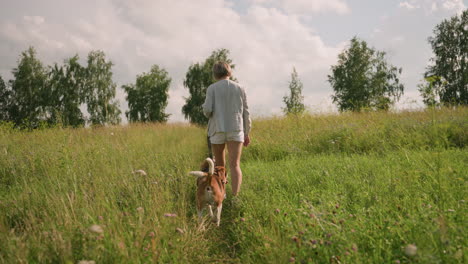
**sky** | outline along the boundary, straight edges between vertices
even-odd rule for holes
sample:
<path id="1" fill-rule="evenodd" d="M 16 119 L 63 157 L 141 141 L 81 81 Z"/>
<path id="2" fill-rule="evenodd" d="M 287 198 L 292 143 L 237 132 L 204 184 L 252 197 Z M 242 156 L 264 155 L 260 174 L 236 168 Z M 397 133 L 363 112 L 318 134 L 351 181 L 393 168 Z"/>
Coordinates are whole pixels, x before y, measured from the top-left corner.
<path id="1" fill-rule="evenodd" d="M 311 113 L 336 112 L 336 107 L 331 102 L 332 89 L 327 79 L 331 66 L 337 64 L 337 55 L 348 47 L 350 39 L 356 36 L 377 50 L 386 52 L 386 58 L 392 65 L 403 68 L 401 79 L 406 92 L 394 108 L 398 110 L 419 108 L 423 106 L 417 88 L 433 54 L 427 40 L 436 25 L 444 20 L 460 13 L 468 7 L 468 0 L 236 0 L 55 0 L 0 0 L 0 74 L 5 81 L 12 78 L 11 70 L 17 66 L 20 53 L 30 46 L 35 46 L 39 58 L 45 65 L 62 64 L 64 60 L 78 54 L 83 64 L 90 50 L 102 50 L 113 63 L 114 80 L 117 85 L 117 98 L 124 113 L 128 108 L 121 85 L 134 83 L 137 75 L 150 71 L 152 65 L 156 64 L 167 70 L 172 79 L 169 102 L 166 112 L 171 114 L 169 122 L 185 122 L 181 109 L 189 92 L 182 84 L 189 65 L 203 61 L 216 49 L 225 48 L 230 51 L 230 56 L 236 66 L 233 74 L 246 90 L 251 114 L 255 117 L 265 117 L 281 114 L 284 106 L 282 99 L 287 94 L 293 66 L 297 71 L 303 84 L 304 103 Z"/>

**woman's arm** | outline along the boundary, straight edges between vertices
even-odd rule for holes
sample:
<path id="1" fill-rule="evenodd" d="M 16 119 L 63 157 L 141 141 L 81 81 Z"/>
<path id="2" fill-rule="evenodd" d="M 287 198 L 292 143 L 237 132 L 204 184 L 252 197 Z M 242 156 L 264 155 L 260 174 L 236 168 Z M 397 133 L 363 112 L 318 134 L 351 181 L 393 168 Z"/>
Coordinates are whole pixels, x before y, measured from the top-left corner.
<path id="1" fill-rule="evenodd" d="M 204 104 L 202 106 L 204 115 L 209 118 L 211 117 L 213 110 L 214 101 L 213 94 L 213 90 L 211 86 L 209 86 L 206 93 L 206 96 Z"/>
<path id="2" fill-rule="evenodd" d="M 248 106 L 247 97 L 244 88 L 242 88 L 242 92 L 243 110 L 243 124 L 244 132 L 245 136 L 248 136 L 250 132 L 251 128 L 251 123 L 250 114 Z"/>

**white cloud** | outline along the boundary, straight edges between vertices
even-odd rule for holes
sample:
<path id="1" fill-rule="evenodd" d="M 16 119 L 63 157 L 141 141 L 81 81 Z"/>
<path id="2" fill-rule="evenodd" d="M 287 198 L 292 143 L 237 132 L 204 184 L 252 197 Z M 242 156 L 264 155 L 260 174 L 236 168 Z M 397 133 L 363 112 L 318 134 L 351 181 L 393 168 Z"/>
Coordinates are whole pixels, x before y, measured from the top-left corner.
<path id="1" fill-rule="evenodd" d="M 400 2 L 399 5 L 400 8 L 405 8 L 409 10 L 421 8 L 418 6 L 416 6 L 408 2 Z"/>
<path id="2" fill-rule="evenodd" d="M 400 44 L 404 42 L 405 40 L 405 38 L 403 36 L 399 35 L 394 37 L 393 36 L 390 40 L 390 43 L 395 45 L 396 44 Z"/>
<path id="3" fill-rule="evenodd" d="M 341 0 L 282 0 L 282 5 L 285 10 L 291 13 L 302 14 L 318 13 L 333 12 L 340 14 L 346 14 L 350 12 L 350 8 L 348 6 L 345 1 Z"/>
<path id="4" fill-rule="evenodd" d="M 39 16 L 23 16 L 23 19 L 28 22 L 32 22 L 34 24 L 39 25 L 43 23 L 44 23 L 45 19 L 43 17 Z"/>
<path id="5" fill-rule="evenodd" d="M 452 11 L 459 13 L 463 12 L 463 10 L 467 8 L 463 2 L 463 0 L 445 0 L 443 1 L 442 2 L 442 7 L 447 10 Z"/>
<path id="6" fill-rule="evenodd" d="M 28 39 L 27 38 L 23 32 L 19 29 L 17 25 L 13 23 L 8 22 L 1 25 L 0 26 L 0 34 L 1 34 L 6 38 L 13 41 L 18 42 L 26 41 Z"/>
<path id="7" fill-rule="evenodd" d="M 335 62 L 337 54 L 342 50 L 343 44 L 334 47 L 326 45 L 316 33 L 297 16 L 286 13 L 281 8 L 268 8 L 253 4 L 242 14 L 235 11 L 229 3 L 222 0 L 210 1 L 206 0 L 196 1 L 186 0 L 178 1 L 162 0 L 158 1 L 142 0 L 134 1 L 109 0 L 96 2 L 83 2 L 93 7 L 88 15 L 72 18 L 58 25 L 51 19 L 35 16 L 25 16 L 22 23 L 0 23 L 0 53 L 4 54 L 9 50 L 15 50 L 6 61 L 0 63 L 1 70 L 14 68 L 18 54 L 30 45 L 35 46 L 43 62 L 50 65 L 78 53 L 84 63 L 88 51 L 101 48 L 115 64 L 113 71 L 118 86 L 135 81 L 135 76 L 150 69 L 151 65 L 156 64 L 166 69 L 173 79 L 167 112 L 172 114 L 171 121 L 182 121 L 181 108 L 188 93 L 182 84 L 186 72 L 190 64 L 203 61 L 214 49 L 225 48 L 231 50 L 231 56 L 237 66 L 234 74 L 241 83 L 246 86 L 250 105 L 256 116 L 280 113 L 283 97 L 286 93 L 292 67 L 296 67 L 304 84 L 304 95 L 312 101 L 306 102 L 311 105 L 318 104 L 324 99 L 313 94 L 326 92 L 330 88 L 326 83 L 326 74 L 331 64 Z M 330 1 L 330 5 L 322 1 L 312 1 L 311 10 L 328 9 L 345 10 L 340 1 Z M 124 112 L 126 109 L 125 94 L 119 89 L 117 94 Z"/>
<path id="8" fill-rule="evenodd" d="M 426 12 L 431 13 L 436 12 L 440 10 L 443 10 L 451 12 L 460 13 L 467 8 L 463 1 L 464 0 L 409 0 L 411 1 L 400 2 L 399 5 L 400 8 L 405 8 L 409 10 L 416 9 L 424 9 Z"/>
<path id="9" fill-rule="evenodd" d="M 0 22 L 0 73 L 4 79 L 9 78 L 5 74 L 15 67 L 18 55 L 30 45 L 35 46 L 42 61 L 49 65 L 78 53 L 83 64 L 89 51 L 95 49 L 103 50 L 114 63 L 114 79 L 119 86 L 135 81 L 136 75 L 148 71 L 153 63 L 165 68 L 173 79 L 167 112 L 172 114 L 170 121 L 182 121 L 181 108 L 188 93 L 183 86 L 183 79 L 188 68 L 192 63 L 201 62 L 215 49 L 226 48 L 231 51 L 231 56 L 237 66 L 234 74 L 241 83 L 246 86 L 252 112 L 257 116 L 262 116 L 281 113 L 282 97 L 286 94 L 292 68 L 296 67 L 304 86 L 303 92 L 308 106 L 314 109 L 331 109 L 330 95 L 331 87 L 327 82 L 330 66 L 336 63 L 338 53 L 342 51 L 349 36 L 352 32 L 339 32 L 340 28 L 336 27 L 337 35 L 341 34 L 342 38 L 335 41 L 336 45 L 328 45 L 319 34 L 317 18 L 324 14 L 341 18 L 352 18 L 351 7 L 346 0 L 243 0 L 247 5 L 238 11 L 228 0 L 174 0 L 103 0 L 99 1 L 85 0 L 68 3 L 75 12 L 65 15 L 48 7 L 42 13 L 31 7 L 28 12 L 22 10 L 15 16 L 2 15 Z M 356 32 L 368 31 L 378 40 L 375 48 L 387 50 L 396 66 L 403 66 L 406 80 L 414 82 L 420 77 L 430 53 L 426 40 L 434 25 L 432 16 L 424 16 L 424 12 L 404 12 L 409 6 L 434 12 L 447 11 L 439 16 L 444 17 L 448 10 L 453 13 L 465 6 L 461 0 L 408 0 L 400 3 L 402 20 L 391 10 L 386 9 L 375 15 L 379 22 L 370 24 L 368 29 L 356 28 Z M 119 89 L 117 94 L 124 112 L 126 109 L 125 94 Z M 43 0 L 51 6 L 62 2 L 57 0 Z M 352 8 L 362 8 L 362 4 L 354 4 Z"/>
<path id="10" fill-rule="evenodd" d="M 272 6 L 280 8 L 288 14 L 305 15 L 309 16 L 314 14 L 321 13 L 329 13 L 346 14 L 351 11 L 345 0 L 251 0 L 249 1 L 255 5 L 263 5 L 271 7 Z"/>

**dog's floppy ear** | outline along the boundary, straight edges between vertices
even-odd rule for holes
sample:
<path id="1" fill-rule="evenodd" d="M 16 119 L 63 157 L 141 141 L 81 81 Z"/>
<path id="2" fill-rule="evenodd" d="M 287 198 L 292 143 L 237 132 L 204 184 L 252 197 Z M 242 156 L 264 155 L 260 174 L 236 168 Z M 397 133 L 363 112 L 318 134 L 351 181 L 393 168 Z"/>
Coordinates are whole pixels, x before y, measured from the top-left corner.
<path id="1" fill-rule="evenodd" d="M 191 174 L 189 175 L 195 176 L 199 178 L 203 177 L 208 176 L 208 173 L 200 171 L 192 171 L 188 173 Z"/>

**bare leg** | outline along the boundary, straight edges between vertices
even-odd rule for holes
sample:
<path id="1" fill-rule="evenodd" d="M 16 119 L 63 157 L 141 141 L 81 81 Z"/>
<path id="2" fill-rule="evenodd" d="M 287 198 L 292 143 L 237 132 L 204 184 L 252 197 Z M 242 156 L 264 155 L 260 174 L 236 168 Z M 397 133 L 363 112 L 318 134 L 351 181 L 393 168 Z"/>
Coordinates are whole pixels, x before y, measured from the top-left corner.
<path id="1" fill-rule="evenodd" d="M 229 159 L 229 163 L 230 171 L 232 179 L 232 192 L 234 196 L 238 196 L 237 195 L 240 190 L 241 185 L 242 181 L 242 172 L 240 168 L 240 157 L 241 157 L 243 142 L 228 141 L 227 144 Z"/>
<path id="2" fill-rule="evenodd" d="M 210 205 L 208 205 L 210 217 L 213 218 L 214 218 L 213 209 L 212 211 L 212 206 Z"/>
<path id="3" fill-rule="evenodd" d="M 217 226 L 221 225 L 220 224 L 220 220 L 222 208 L 222 203 L 220 203 L 217 207 L 216 212 L 217 210 L 216 221 Z"/>
<path id="4" fill-rule="evenodd" d="M 225 166 L 225 144 L 212 144 L 212 150 L 214 154 L 215 162 L 216 163 L 215 166 Z"/>
<path id="5" fill-rule="evenodd" d="M 198 218 L 199 225 L 201 225 L 203 221 L 203 209 L 197 208 Z"/>

